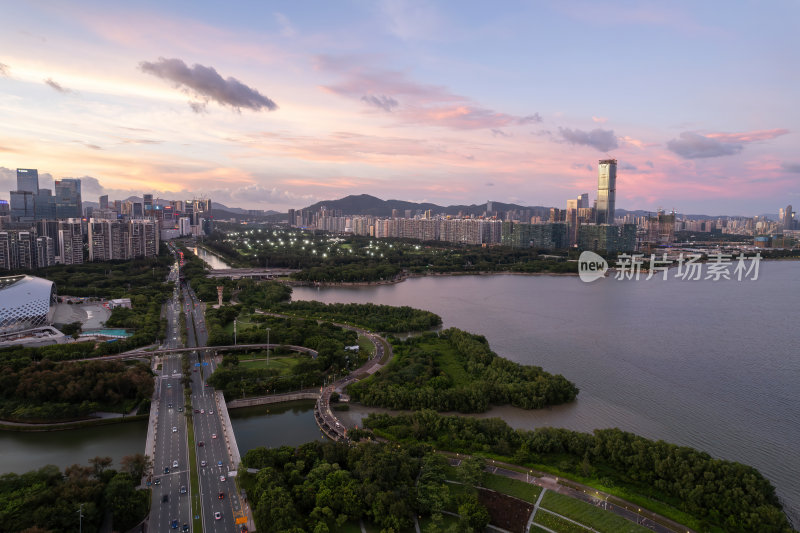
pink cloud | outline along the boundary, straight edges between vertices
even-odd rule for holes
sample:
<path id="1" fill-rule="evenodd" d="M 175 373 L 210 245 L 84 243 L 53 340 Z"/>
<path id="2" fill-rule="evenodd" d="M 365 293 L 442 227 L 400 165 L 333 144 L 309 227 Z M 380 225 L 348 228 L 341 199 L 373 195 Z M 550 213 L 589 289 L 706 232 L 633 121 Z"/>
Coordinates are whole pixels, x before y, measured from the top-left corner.
<path id="1" fill-rule="evenodd" d="M 362 102 L 384 111 L 390 116 L 405 124 L 425 124 L 461 130 L 492 128 L 541 122 L 543 118 L 537 113 L 525 116 L 512 115 L 484 108 L 470 99 L 453 93 L 444 86 L 416 83 L 401 72 L 369 68 L 361 65 L 358 58 L 318 56 L 315 63 L 316 69 L 344 76 L 341 81 L 320 87 L 326 92 Z"/>
<path id="2" fill-rule="evenodd" d="M 709 138 L 717 139 L 723 142 L 738 143 L 742 143 L 769 140 L 789 133 L 789 130 L 785 129 L 773 129 L 769 130 L 760 130 L 738 133 L 711 133 L 704 135 Z"/>

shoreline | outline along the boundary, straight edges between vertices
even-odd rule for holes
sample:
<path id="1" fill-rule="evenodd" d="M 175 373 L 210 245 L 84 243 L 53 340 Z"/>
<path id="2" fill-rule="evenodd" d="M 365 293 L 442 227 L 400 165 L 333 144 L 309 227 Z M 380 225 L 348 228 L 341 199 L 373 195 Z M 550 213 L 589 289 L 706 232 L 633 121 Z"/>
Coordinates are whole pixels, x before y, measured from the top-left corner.
<path id="1" fill-rule="evenodd" d="M 390 285 L 400 283 L 411 278 L 438 277 L 465 276 L 486 276 L 503 275 L 534 276 L 577 277 L 579 273 L 533 272 L 491 271 L 478 271 L 474 272 L 412 273 L 402 275 L 395 279 L 378 281 L 346 282 L 321 282 L 294 280 L 285 280 L 281 282 L 291 286 L 320 287 L 350 287 L 367 286 Z"/>
<path id="2" fill-rule="evenodd" d="M 78 429 L 89 427 L 116 424 L 135 421 L 146 420 L 150 415 L 129 415 L 106 418 L 101 417 L 61 422 L 52 422 L 34 423 L 16 422 L 0 420 L 0 431 L 21 432 L 36 432 L 59 431 Z"/>

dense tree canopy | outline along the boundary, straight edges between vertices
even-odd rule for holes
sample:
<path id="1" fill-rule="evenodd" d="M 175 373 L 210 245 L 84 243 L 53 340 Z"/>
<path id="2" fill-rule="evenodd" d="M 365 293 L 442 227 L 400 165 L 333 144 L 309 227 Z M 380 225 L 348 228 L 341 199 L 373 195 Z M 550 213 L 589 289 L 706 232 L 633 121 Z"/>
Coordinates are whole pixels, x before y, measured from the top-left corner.
<path id="1" fill-rule="evenodd" d="M 99 410 L 128 411 L 141 402 L 147 402 L 152 395 L 154 386 L 152 372 L 144 363 L 128 363 L 117 361 L 94 361 L 75 363 L 56 363 L 46 360 L 17 368 L 0 363 L 0 417 L 7 420 L 45 422 L 80 418 Z"/>
<path id="2" fill-rule="evenodd" d="M 373 331 L 394 332 L 408 332 L 425 331 L 441 326 L 442 322 L 439 316 L 431 312 L 404 306 L 392 306 L 372 304 L 338 303 L 327 304 L 316 301 L 293 301 L 274 305 L 271 309 L 276 312 L 327 320 L 334 322 L 344 322 L 357 325 Z"/>
<path id="3" fill-rule="evenodd" d="M 445 416 L 427 410 L 405 415 L 371 414 L 363 423 L 381 435 L 395 439 L 429 443 L 440 449 L 469 453 L 486 452 L 506 457 L 520 464 L 552 464 L 571 473 L 586 476 L 584 460 L 604 475 L 604 484 L 615 483 L 628 487 L 732 532 L 787 533 L 792 531 L 772 485 L 754 468 L 734 462 L 715 459 L 706 453 L 660 441 L 653 441 L 616 429 L 597 430 L 592 434 L 554 428 L 539 428 L 532 431 L 514 430 L 500 419 L 477 419 L 465 417 Z"/>
<path id="4" fill-rule="evenodd" d="M 366 405 L 386 407 L 394 409 L 434 409 L 440 411 L 484 412 L 492 405 L 508 404 L 527 409 L 540 408 L 572 401 L 578 393 L 577 387 L 560 375 L 552 375 L 535 366 L 523 366 L 498 356 L 491 351 L 485 338 L 452 328 L 438 334 L 429 333 L 394 342 L 394 360 L 385 368 L 365 380 L 350 385 L 348 390 L 354 399 Z"/>
<path id="5" fill-rule="evenodd" d="M 99 532 L 106 510 L 112 513 L 114 531 L 126 531 L 143 519 L 148 509 L 149 491 L 136 490 L 139 480 L 131 477 L 129 473 L 109 469 L 111 458 L 96 458 L 90 461 L 92 466 L 71 465 L 61 472 L 58 467 L 50 465 L 20 475 L 12 473 L 0 476 L 0 528 L 4 531 L 77 531 L 79 524 L 78 509 L 82 507 L 82 531 L 89 533 Z"/>
<path id="6" fill-rule="evenodd" d="M 329 442 L 311 442 L 297 448 L 281 447 L 276 449 L 258 448 L 248 451 L 242 462 L 245 467 L 259 469 L 258 475 L 241 474 L 253 506 L 257 530 L 264 532 L 293 531 L 330 531 L 348 522 L 357 522 L 360 518 L 374 523 L 384 531 L 403 531 L 413 527 L 413 515 L 439 513 L 448 501 L 449 491 L 444 478 L 445 459 L 420 446 L 403 446 L 368 443 L 352 446 Z"/>

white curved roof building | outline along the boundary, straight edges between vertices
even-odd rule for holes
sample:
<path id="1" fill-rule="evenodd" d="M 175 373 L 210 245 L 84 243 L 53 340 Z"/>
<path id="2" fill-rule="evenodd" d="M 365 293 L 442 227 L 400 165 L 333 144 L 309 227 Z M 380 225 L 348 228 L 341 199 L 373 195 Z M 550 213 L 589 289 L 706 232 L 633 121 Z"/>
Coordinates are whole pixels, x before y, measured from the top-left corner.
<path id="1" fill-rule="evenodd" d="M 0 336 L 44 326 L 49 325 L 52 319 L 52 305 L 55 301 L 56 292 L 54 282 L 45 279 L 26 275 L 19 275 L 15 276 L 0 277 Z"/>

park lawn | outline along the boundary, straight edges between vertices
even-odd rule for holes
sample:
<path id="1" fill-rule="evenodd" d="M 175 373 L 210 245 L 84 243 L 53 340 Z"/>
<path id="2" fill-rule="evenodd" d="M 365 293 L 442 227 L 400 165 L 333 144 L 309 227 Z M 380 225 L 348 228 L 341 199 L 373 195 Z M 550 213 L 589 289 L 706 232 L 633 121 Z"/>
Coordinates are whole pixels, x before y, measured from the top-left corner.
<path id="1" fill-rule="evenodd" d="M 358 340 L 359 350 L 359 354 L 364 355 L 368 357 L 372 356 L 375 350 L 375 346 L 369 338 L 363 335 L 359 335 Z"/>
<path id="2" fill-rule="evenodd" d="M 461 357 L 455 348 L 445 339 L 434 338 L 420 344 L 421 349 L 427 353 L 437 353 L 436 361 L 441 369 L 453 380 L 452 388 L 458 388 L 468 386 L 473 380 L 466 371 L 460 362 Z"/>
<path id="3" fill-rule="evenodd" d="M 254 360 L 240 360 L 239 366 L 244 368 L 257 369 L 272 369 L 280 371 L 280 375 L 289 374 L 294 366 L 298 365 L 299 359 L 296 357 L 270 357 L 268 366 L 266 358 Z"/>
<path id="4" fill-rule="evenodd" d="M 642 526 L 633 523 L 617 515 L 590 504 L 549 490 L 543 497 L 541 507 L 555 512 L 591 527 L 598 531 L 605 533 L 643 533 L 651 530 Z M 538 522 L 539 515 L 537 514 L 536 521 Z"/>
<path id="5" fill-rule="evenodd" d="M 537 500 L 542 489 L 538 486 L 502 476 L 491 474 L 484 475 L 483 487 L 490 489 L 533 503 Z"/>
<path id="6" fill-rule="evenodd" d="M 534 519 L 534 524 L 538 524 L 559 533 L 584 533 L 591 530 L 580 526 L 555 515 L 539 510 Z"/>

